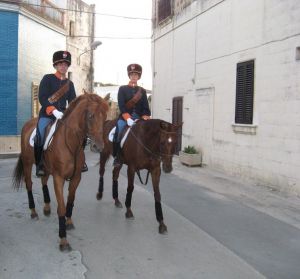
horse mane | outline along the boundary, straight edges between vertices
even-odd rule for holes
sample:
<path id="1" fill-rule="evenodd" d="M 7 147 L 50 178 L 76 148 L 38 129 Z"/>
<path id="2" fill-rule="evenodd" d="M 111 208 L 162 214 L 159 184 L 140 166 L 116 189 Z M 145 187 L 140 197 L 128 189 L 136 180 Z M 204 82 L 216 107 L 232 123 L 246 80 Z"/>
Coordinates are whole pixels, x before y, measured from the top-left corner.
<path id="1" fill-rule="evenodd" d="M 142 119 L 140 124 L 142 124 L 144 128 L 149 129 L 151 127 L 155 127 L 160 130 L 171 131 L 172 131 L 172 126 L 174 126 L 170 123 L 161 119 L 150 119 L 150 120 L 143 121 Z"/>
<path id="2" fill-rule="evenodd" d="M 92 93 L 88 94 L 87 93 L 88 101 L 91 102 L 98 102 L 100 106 L 101 110 L 101 112 L 106 113 L 107 113 L 109 109 L 109 105 L 107 101 L 107 96 L 104 98 L 103 98 L 96 94 Z"/>
<path id="3" fill-rule="evenodd" d="M 95 102 L 99 103 L 101 110 L 102 113 L 107 113 L 108 109 L 109 111 L 109 106 L 107 102 L 102 98 L 96 94 L 92 93 L 86 93 L 77 97 L 71 102 L 67 108 L 64 113 L 63 119 L 67 118 L 68 116 L 81 101 L 86 100 L 89 102 Z"/>

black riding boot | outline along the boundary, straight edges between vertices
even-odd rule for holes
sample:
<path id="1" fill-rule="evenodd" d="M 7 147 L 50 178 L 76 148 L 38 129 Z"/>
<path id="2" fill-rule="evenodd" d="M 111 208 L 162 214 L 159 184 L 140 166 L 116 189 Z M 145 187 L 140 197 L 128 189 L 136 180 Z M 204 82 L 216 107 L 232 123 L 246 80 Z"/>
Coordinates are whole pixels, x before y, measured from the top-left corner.
<path id="1" fill-rule="evenodd" d="M 82 168 L 81 172 L 87 172 L 88 171 L 88 167 L 85 161 L 84 164 Z M 86 137 L 83 142 L 83 146 L 82 144 L 83 148 L 84 151 L 86 144 L 87 146 L 87 137 Z"/>
<path id="2" fill-rule="evenodd" d="M 120 142 L 113 142 L 113 154 L 114 158 L 113 165 L 115 167 L 120 167 L 122 165 L 121 156 L 121 149 Z"/>
<path id="3" fill-rule="evenodd" d="M 45 172 L 43 166 L 42 158 L 43 150 L 43 146 L 37 146 L 35 143 L 34 147 L 34 151 L 36 166 L 36 176 L 38 177 L 45 176 Z"/>

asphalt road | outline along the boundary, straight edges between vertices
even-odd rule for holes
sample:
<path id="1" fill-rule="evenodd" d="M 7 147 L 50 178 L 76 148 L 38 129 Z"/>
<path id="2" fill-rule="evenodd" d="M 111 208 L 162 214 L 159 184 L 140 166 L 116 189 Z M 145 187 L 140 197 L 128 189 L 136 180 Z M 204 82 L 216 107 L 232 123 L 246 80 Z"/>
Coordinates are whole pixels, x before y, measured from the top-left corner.
<path id="1" fill-rule="evenodd" d="M 255 206 L 240 195 L 225 193 L 211 186 L 235 184 L 215 175 L 210 175 L 204 170 L 198 171 L 194 169 L 182 168 L 177 164 L 173 174 L 163 174 L 161 178 L 161 190 L 165 223 L 168 227 L 168 235 L 158 235 L 158 225 L 155 218 L 154 202 L 150 180 L 148 186 L 140 186 L 137 179 L 132 201 L 132 209 L 135 216 L 134 220 L 125 220 L 125 210 L 114 207 L 111 196 L 111 162 L 108 162 L 105 177 L 105 191 L 103 200 L 97 201 L 95 197 L 98 184 L 98 154 L 86 152 L 89 172 L 83 174 L 82 180 L 77 192 L 73 216 L 75 230 L 68 232 L 68 238 L 73 249 L 70 253 L 61 253 L 58 248 L 58 222 L 56 212 L 56 203 L 51 180 L 49 185 L 52 202 L 52 214 L 49 218 L 42 215 L 43 200 L 39 179 L 34 178 L 34 196 L 40 219 L 31 221 L 27 203 L 27 195 L 24 188 L 17 193 L 11 189 L 11 175 L 16 159 L 0 159 L 0 278 L 96 278 L 181 278 L 293 278 L 300 279 L 300 267 L 298 263 L 300 256 L 300 231 L 292 215 L 300 213 L 300 209 L 295 205 L 288 218 L 280 213 L 282 208 L 288 208 L 287 199 L 280 198 L 271 200 L 277 209 L 272 211 L 256 202 Z M 124 169 L 119 181 L 119 199 L 124 203 L 126 191 L 126 178 Z M 190 179 L 193 172 L 195 179 Z"/>

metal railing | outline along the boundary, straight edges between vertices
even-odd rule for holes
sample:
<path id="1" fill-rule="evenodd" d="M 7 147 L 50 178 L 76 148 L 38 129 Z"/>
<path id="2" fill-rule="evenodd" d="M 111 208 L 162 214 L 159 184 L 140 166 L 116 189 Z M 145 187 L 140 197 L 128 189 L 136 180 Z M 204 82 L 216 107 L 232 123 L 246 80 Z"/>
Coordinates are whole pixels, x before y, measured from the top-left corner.
<path id="1" fill-rule="evenodd" d="M 57 25 L 60 27 L 65 28 L 65 15 L 64 11 L 59 8 L 52 3 L 48 0 L 28 0 L 21 2 L 21 6 L 30 11 Z"/>

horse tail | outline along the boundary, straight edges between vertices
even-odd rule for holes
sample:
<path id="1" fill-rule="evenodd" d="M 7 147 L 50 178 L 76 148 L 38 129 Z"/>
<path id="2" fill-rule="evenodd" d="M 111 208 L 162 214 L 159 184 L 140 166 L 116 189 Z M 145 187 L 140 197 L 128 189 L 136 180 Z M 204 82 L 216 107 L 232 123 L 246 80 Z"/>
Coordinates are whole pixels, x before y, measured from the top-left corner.
<path id="1" fill-rule="evenodd" d="M 14 189 L 19 190 L 19 189 L 22 185 L 22 183 L 24 176 L 24 171 L 23 162 L 20 154 L 16 165 L 13 174 L 13 180 L 12 185 Z"/>

